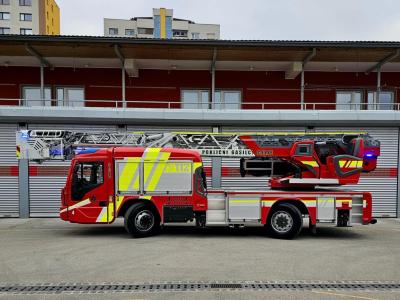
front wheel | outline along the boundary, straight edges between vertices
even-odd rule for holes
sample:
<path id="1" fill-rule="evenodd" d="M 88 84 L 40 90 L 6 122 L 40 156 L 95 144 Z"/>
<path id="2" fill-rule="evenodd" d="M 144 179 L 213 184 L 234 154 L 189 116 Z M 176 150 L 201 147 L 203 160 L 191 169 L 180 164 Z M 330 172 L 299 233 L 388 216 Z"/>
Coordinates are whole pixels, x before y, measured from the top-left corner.
<path id="1" fill-rule="evenodd" d="M 145 237 L 149 236 L 154 235 L 159 232 L 160 228 L 160 219 L 158 215 L 152 208 L 147 205 L 143 203 L 138 203 L 133 205 L 129 208 L 125 214 L 124 223 L 126 231 L 130 234 L 135 237 Z"/>
<path id="2" fill-rule="evenodd" d="M 292 239 L 298 235 L 302 228 L 303 222 L 301 213 L 297 207 L 293 205 L 288 203 L 280 204 L 277 207 L 273 208 L 268 217 L 266 227 L 268 231 L 273 237 L 285 239 Z"/>

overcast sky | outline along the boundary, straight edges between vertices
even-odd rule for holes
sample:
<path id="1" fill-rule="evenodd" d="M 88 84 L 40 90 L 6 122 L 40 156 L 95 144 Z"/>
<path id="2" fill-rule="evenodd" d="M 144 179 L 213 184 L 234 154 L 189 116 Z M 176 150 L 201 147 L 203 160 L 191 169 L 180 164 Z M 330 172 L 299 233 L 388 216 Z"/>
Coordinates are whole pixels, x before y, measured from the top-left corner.
<path id="1" fill-rule="evenodd" d="M 189 19 L 199 23 L 216 23 L 221 25 L 221 39 L 287 39 L 310 40 L 383 40 L 400 41 L 400 0 L 394 0 L 168 0 L 56 0 L 61 9 L 61 33 L 68 35 L 103 35 L 103 18 L 122 18 L 126 19 L 137 16 L 151 16 L 153 7 L 164 7 L 174 9 L 174 17 Z"/>

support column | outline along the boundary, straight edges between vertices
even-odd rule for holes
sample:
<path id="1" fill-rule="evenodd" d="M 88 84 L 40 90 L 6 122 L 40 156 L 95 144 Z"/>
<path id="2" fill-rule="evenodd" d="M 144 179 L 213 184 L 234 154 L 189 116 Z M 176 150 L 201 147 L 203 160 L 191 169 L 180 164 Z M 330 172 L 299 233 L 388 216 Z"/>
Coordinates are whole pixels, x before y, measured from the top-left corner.
<path id="1" fill-rule="evenodd" d="M 217 51 L 214 47 L 213 54 L 211 65 L 211 102 L 212 104 L 210 108 L 212 109 L 215 104 L 215 75 L 216 63 Z"/>
<path id="2" fill-rule="evenodd" d="M 212 188 L 221 188 L 221 181 L 222 161 L 222 157 L 212 157 Z M 217 133 L 221 132 L 219 127 L 213 127 L 212 131 L 213 133 Z"/>
<path id="3" fill-rule="evenodd" d="M 41 103 L 44 107 L 45 105 L 45 99 L 44 82 L 44 66 L 41 62 L 40 69 L 40 97 Z"/>
<path id="4" fill-rule="evenodd" d="M 301 110 L 305 109 L 304 108 L 304 95 L 305 85 L 304 72 L 304 68 L 301 72 Z"/>
<path id="5" fill-rule="evenodd" d="M 124 62 L 122 62 L 122 100 L 123 108 L 125 108 L 127 107 L 126 102 L 126 73 L 125 69 Z"/>
<path id="6" fill-rule="evenodd" d="M 215 69 L 213 66 L 211 73 L 212 77 L 211 86 L 211 101 L 213 107 L 215 104 L 215 75 Z"/>
<path id="7" fill-rule="evenodd" d="M 381 69 L 380 65 L 377 69 L 377 87 L 375 103 L 374 102 L 376 111 L 379 107 L 380 101 L 381 83 Z"/>
<path id="8" fill-rule="evenodd" d="M 29 161 L 26 159 L 23 159 L 19 160 L 19 177 L 18 181 L 19 185 L 19 217 L 22 218 L 29 218 Z"/>

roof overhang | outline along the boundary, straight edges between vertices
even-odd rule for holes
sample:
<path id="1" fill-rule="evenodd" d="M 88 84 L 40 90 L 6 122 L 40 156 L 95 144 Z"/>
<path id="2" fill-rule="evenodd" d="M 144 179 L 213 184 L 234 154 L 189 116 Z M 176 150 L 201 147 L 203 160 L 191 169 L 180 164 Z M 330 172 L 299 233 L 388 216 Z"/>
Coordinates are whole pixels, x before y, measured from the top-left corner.
<path id="1" fill-rule="evenodd" d="M 351 71 L 362 72 L 374 66 L 400 48 L 400 42 L 334 41 L 278 41 L 196 40 L 180 40 L 124 38 L 81 36 L 38 36 L 16 35 L 0 35 L 0 65 L 37 66 L 39 62 L 26 51 L 26 44 L 30 45 L 44 58 L 55 67 L 75 67 L 118 68 L 122 66 L 115 52 L 115 44 L 123 53 L 125 59 L 134 59 L 139 69 L 172 69 L 209 70 L 214 51 L 219 54 L 215 63 L 216 70 L 286 71 L 294 62 L 303 61 L 314 47 L 317 51 L 312 59 L 305 67 L 307 71 Z M 400 55 L 382 66 L 381 72 L 400 72 Z"/>

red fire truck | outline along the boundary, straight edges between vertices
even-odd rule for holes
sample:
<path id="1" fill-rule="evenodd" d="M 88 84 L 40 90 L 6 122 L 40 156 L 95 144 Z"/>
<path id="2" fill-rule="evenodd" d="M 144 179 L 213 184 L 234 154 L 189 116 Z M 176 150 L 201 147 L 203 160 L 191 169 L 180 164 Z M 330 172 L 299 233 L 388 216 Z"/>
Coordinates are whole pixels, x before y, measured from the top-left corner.
<path id="1" fill-rule="evenodd" d="M 304 217 L 308 217 L 310 226 L 314 230 L 317 223 L 325 223 L 340 227 L 362 224 L 372 224 L 376 222 L 372 217 L 372 199 L 370 193 L 339 190 L 333 187 L 358 183 L 361 172 L 370 172 L 375 169 L 380 150 L 380 142 L 365 133 L 281 133 L 249 134 L 175 133 L 152 135 L 142 133 L 120 134 L 95 134 L 60 131 L 22 131 L 17 134 L 17 150 L 19 157 L 39 160 L 73 157 L 66 184 L 62 191 L 60 216 L 63 220 L 76 223 L 112 223 L 117 217 L 123 217 L 126 231 L 136 237 L 143 237 L 157 234 L 163 224 L 195 221 L 198 227 L 259 225 L 265 227 L 270 234 L 279 238 L 292 238 L 298 235 L 302 227 Z M 211 189 L 207 187 L 201 156 L 221 156 L 240 157 L 240 171 L 242 176 L 268 176 L 270 189 L 257 191 Z"/>

